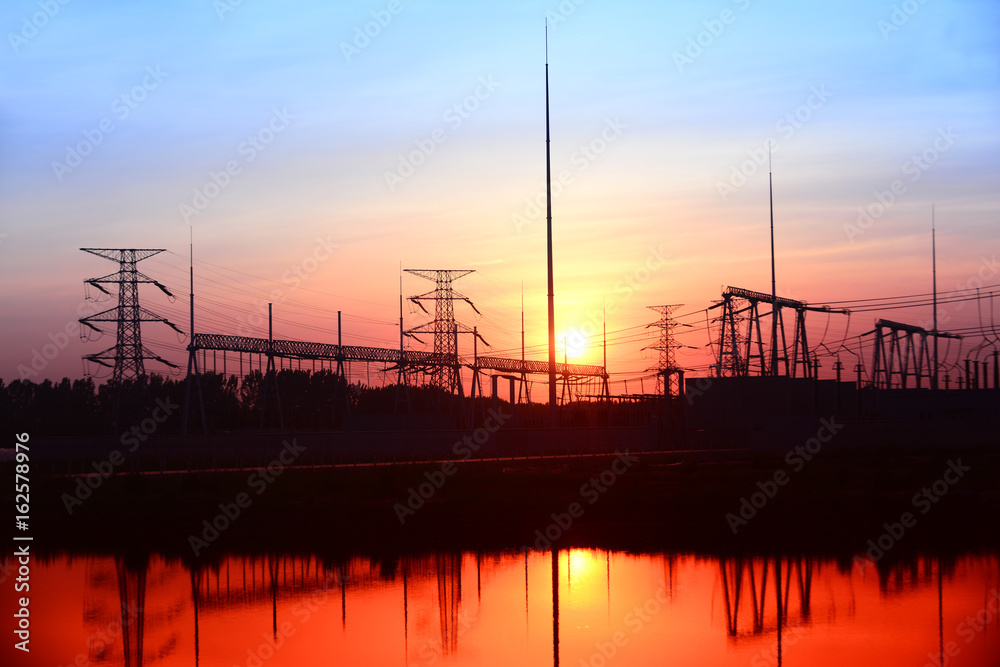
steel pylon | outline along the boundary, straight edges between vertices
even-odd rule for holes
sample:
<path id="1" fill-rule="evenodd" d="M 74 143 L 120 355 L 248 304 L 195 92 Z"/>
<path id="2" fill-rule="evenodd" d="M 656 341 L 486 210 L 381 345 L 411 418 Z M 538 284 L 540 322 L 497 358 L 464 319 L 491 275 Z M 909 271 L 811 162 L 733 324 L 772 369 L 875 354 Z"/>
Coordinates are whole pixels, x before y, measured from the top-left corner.
<path id="1" fill-rule="evenodd" d="M 105 332 L 97 325 L 103 323 L 116 323 L 116 345 L 98 353 L 84 355 L 84 359 L 113 369 L 110 385 L 115 396 L 115 416 L 117 419 L 119 391 L 126 382 L 145 380 L 144 360 L 148 359 L 157 361 L 174 368 L 178 367 L 149 350 L 141 342 L 141 322 L 161 322 L 182 333 L 172 322 L 139 305 L 139 283 L 151 283 L 169 296 L 173 296 L 164 285 L 138 271 L 136 263 L 164 251 L 163 249 L 123 249 L 81 248 L 81 250 L 118 263 L 120 271 L 103 277 L 89 279 L 84 282 L 109 295 L 113 293 L 103 286 L 113 284 L 118 285 L 118 305 L 102 312 L 80 319 L 80 324 L 100 333 Z"/>
<path id="2" fill-rule="evenodd" d="M 659 350 L 659 361 L 657 366 L 647 370 L 657 370 L 657 394 L 664 395 L 665 389 L 670 389 L 669 395 L 678 395 L 680 389 L 677 385 L 678 377 L 673 371 L 677 371 L 675 350 L 679 346 L 674 343 L 673 332 L 678 323 L 670 316 L 683 304 L 672 304 L 674 305 L 648 306 L 646 307 L 660 314 L 660 318 L 657 322 L 651 323 L 647 327 L 658 327 L 660 331 L 660 337 L 658 342 L 645 348 Z"/>
<path id="3" fill-rule="evenodd" d="M 434 364 L 431 370 L 432 386 L 439 387 L 451 393 L 461 392 L 460 362 L 458 356 L 458 333 L 472 333 L 489 346 L 473 329 L 456 321 L 454 311 L 454 300 L 466 301 L 477 314 L 481 314 L 469 298 L 454 290 L 452 286 L 452 282 L 475 271 L 473 270 L 445 270 L 405 269 L 406 272 L 434 282 L 437 288 L 424 294 L 409 297 L 410 301 L 429 314 L 422 301 L 435 301 L 434 320 L 410 329 L 404 332 L 412 337 L 418 333 L 433 333 L 433 342 Z"/>

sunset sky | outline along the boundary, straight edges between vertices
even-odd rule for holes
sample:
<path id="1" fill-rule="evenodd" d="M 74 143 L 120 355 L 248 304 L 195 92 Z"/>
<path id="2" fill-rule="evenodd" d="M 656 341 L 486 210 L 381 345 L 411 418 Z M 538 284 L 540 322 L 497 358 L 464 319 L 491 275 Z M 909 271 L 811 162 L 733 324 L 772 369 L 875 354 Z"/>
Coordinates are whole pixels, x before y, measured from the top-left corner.
<path id="1" fill-rule="evenodd" d="M 553 172 L 558 182 L 553 208 L 557 336 L 599 333 L 605 305 L 615 392 L 656 362 L 649 304 L 683 304 L 682 364 L 701 370 L 711 360 L 705 310 L 727 284 L 770 292 L 767 144 L 773 151 L 775 234 L 778 294 L 816 304 L 930 293 L 931 205 L 936 209 L 939 290 L 946 292 L 1000 284 L 1000 201 L 1000 5 L 991 1 L 844 2 L 835 5 L 747 0 L 707 2 L 361 2 L 190 0 L 159 4 L 13 0 L 3 4 L 0 146 L 0 273 L 3 283 L 1 377 L 8 383 L 36 365 L 33 380 L 82 376 L 82 356 L 114 345 L 113 333 L 91 343 L 60 335 L 81 316 L 114 305 L 85 303 L 83 280 L 115 272 L 116 265 L 78 250 L 82 247 L 168 249 L 139 267 L 177 295 L 172 303 L 151 286 L 142 287 L 143 304 L 187 330 L 188 240 L 194 233 L 197 331 L 266 336 L 266 301 L 275 301 L 275 337 L 336 342 L 336 310 L 343 310 L 345 343 L 398 347 L 400 268 L 476 270 L 455 284 L 484 314 L 456 305 L 459 320 L 478 327 L 497 355 L 519 356 L 522 284 L 529 358 L 545 358 L 544 23 L 548 18 Z M 810 337 L 828 344 L 869 330 L 877 316 L 929 326 L 930 308 L 810 317 Z M 990 300 L 942 307 L 942 328 L 990 327 Z M 182 365 L 187 342 L 159 323 L 144 327 L 146 346 Z M 600 335 L 585 340 L 574 361 L 601 364 Z M 434 288 L 426 281 L 404 273 L 402 289 L 408 297 Z M 406 327 L 428 321 L 406 306 Z"/>

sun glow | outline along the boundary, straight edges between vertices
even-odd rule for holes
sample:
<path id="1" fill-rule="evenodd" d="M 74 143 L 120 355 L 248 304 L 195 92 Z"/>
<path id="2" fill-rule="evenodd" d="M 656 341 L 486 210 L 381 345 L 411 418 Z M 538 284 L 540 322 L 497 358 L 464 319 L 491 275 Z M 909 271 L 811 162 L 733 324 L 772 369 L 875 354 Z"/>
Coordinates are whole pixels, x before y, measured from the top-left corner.
<path id="1" fill-rule="evenodd" d="M 573 549 L 569 551 L 567 563 L 568 568 L 567 570 L 568 576 L 572 577 L 573 583 L 581 582 L 594 572 L 594 568 L 597 561 L 595 556 L 590 550 L 578 549 Z"/>
<path id="2" fill-rule="evenodd" d="M 570 360 L 580 357 L 586 352 L 586 344 L 584 339 L 578 330 L 570 330 L 563 334 L 558 340 L 558 351 L 560 355 L 564 354 Z"/>

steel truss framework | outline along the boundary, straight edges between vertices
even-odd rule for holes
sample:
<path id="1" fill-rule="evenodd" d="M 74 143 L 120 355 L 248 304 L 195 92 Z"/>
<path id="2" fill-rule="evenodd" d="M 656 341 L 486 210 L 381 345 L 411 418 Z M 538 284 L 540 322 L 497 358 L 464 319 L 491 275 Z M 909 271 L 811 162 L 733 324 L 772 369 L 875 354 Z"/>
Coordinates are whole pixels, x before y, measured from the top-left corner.
<path id="1" fill-rule="evenodd" d="M 813 306 L 803 302 L 736 287 L 727 287 L 722 294 L 722 301 L 713 305 L 709 309 L 723 307 L 718 345 L 719 351 L 716 366 L 718 376 L 744 377 L 751 374 L 752 368 L 756 365 L 759 375 L 779 375 L 784 365 L 783 375 L 797 378 L 801 364 L 803 377 L 814 378 L 815 371 L 809 349 L 805 324 L 805 312 L 810 311 L 844 314 L 850 314 L 847 309 L 834 309 L 828 306 Z M 769 368 L 765 351 L 765 344 L 761 331 L 761 316 L 758 305 L 762 303 L 772 305 L 772 311 L 763 315 L 772 315 L 776 331 L 772 332 L 772 343 L 777 349 L 777 355 L 771 350 L 774 361 Z M 788 348 L 782 313 L 783 308 L 793 309 L 795 313 L 795 330 L 790 356 Z M 740 331 L 738 321 L 746 319 L 745 333 Z"/>
<path id="2" fill-rule="evenodd" d="M 213 334 L 195 333 L 189 350 L 222 351 L 264 355 L 290 359 L 369 362 L 408 366 L 412 370 L 433 373 L 436 367 L 443 365 L 449 366 L 454 363 L 454 358 L 429 352 L 362 346 L 338 345 L 334 344 Z M 492 370 L 513 374 L 548 374 L 548 363 L 543 361 L 512 359 L 498 357 L 480 356 L 471 362 L 459 357 L 460 365 L 482 371 Z M 595 365 L 557 364 L 557 373 L 572 379 L 588 377 L 608 378 L 604 367 Z"/>
<path id="3" fill-rule="evenodd" d="M 80 323 L 99 333 L 104 333 L 96 324 L 116 323 L 116 345 L 101 352 L 84 355 L 84 359 L 113 369 L 111 383 L 119 387 L 123 381 L 145 378 L 144 360 L 148 359 L 157 361 L 174 368 L 178 367 L 152 352 L 141 343 L 141 322 L 161 322 L 182 333 L 177 327 L 166 319 L 139 305 L 138 284 L 143 283 L 153 284 L 170 297 L 174 296 L 162 284 L 138 271 L 137 263 L 162 252 L 162 249 L 125 249 L 81 248 L 81 250 L 118 263 L 120 271 L 103 277 L 88 279 L 85 283 L 108 295 L 112 294 L 102 285 L 113 284 L 118 285 L 118 305 L 102 312 L 80 319 Z"/>
<path id="4" fill-rule="evenodd" d="M 670 315 L 684 304 L 672 304 L 646 307 L 660 314 L 660 318 L 657 322 L 649 324 L 647 328 L 656 326 L 660 329 L 660 337 L 658 342 L 645 348 L 659 351 L 659 365 L 646 370 L 655 370 L 657 374 L 657 395 L 679 396 L 683 389 L 683 371 L 677 367 L 675 351 L 677 347 L 674 341 L 673 332 L 678 324 Z"/>
<path id="5" fill-rule="evenodd" d="M 526 360 L 487 356 L 476 356 L 471 366 L 475 374 L 486 371 L 494 371 L 493 380 L 494 395 L 496 391 L 497 378 L 505 378 L 520 383 L 530 403 L 530 397 L 527 392 L 527 374 L 549 375 L 549 364 L 545 361 Z M 607 398 L 609 394 L 608 374 L 604 366 L 561 363 L 557 363 L 555 367 L 556 375 L 562 380 L 564 397 L 568 388 L 572 400 L 571 384 L 587 378 L 601 379 L 602 385 L 602 397 Z"/>
<path id="6" fill-rule="evenodd" d="M 137 263 L 164 251 L 160 249 L 130 249 L 80 248 L 85 252 L 116 262 L 119 266 L 118 272 L 101 277 L 88 279 L 84 283 L 107 295 L 113 294 L 104 285 L 116 285 L 118 292 L 117 306 L 81 319 L 79 323 L 98 333 L 104 333 L 99 325 L 116 324 L 116 341 L 114 346 L 100 352 L 84 355 L 82 359 L 113 369 L 108 386 L 111 392 L 111 406 L 112 422 L 116 424 L 123 419 L 136 419 L 145 409 L 149 399 L 144 360 L 154 360 L 174 368 L 178 367 L 150 350 L 142 344 L 141 327 L 142 322 L 161 322 L 182 333 L 175 325 L 165 318 L 139 305 L 139 284 L 144 283 L 153 284 L 168 296 L 174 297 L 165 286 L 137 270 Z M 136 382 L 138 391 L 125 390 L 127 382 Z"/>
<path id="7" fill-rule="evenodd" d="M 474 366 L 480 370 L 491 370 L 513 374 L 547 374 L 549 369 L 548 362 L 544 361 L 513 359 L 497 357 L 482 356 L 476 358 Z M 556 363 L 556 373 L 571 379 L 578 379 L 588 377 L 602 378 L 607 379 L 608 376 L 604 367 L 593 365 L 588 365 Z"/>
<path id="8" fill-rule="evenodd" d="M 337 362 L 337 374 L 343 377 L 343 361 L 355 361 L 387 364 L 387 369 L 397 368 L 406 370 L 399 376 L 407 383 L 416 371 L 433 377 L 438 368 L 452 369 L 456 364 L 472 369 L 474 373 L 490 371 L 523 377 L 529 374 L 548 374 L 548 362 L 497 357 L 476 357 L 470 361 L 460 357 L 429 352 L 384 348 L 237 336 L 221 334 L 195 333 L 188 349 L 192 355 L 199 351 L 215 351 L 265 355 L 270 361 L 276 358 Z M 566 383 L 585 378 L 599 378 L 603 380 L 606 394 L 608 375 L 604 366 L 572 364 L 557 364 L 556 369 Z"/>
<path id="9" fill-rule="evenodd" d="M 454 313 L 454 300 L 458 299 L 467 302 L 478 315 L 478 310 L 470 299 L 454 290 L 452 286 L 453 281 L 474 272 L 473 270 L 443 270 L 405 269 L 406 272 L 435 282 L 436 289 L 425 294 L 409 297 L 410 301 L 427 312 L 421 301 L 435 301 L 434 320 L 406 331 L 407 335 L 416 338 L 413 334 L 420 333 L 432 333 L 435 362 L 431 372 L 433 385 L 444 389 L 451 393 L 462 393 L 461 386 L 460 363 L 458 352 L 458 333 L 471 333 L 478 336 L 474 329 L 456 321 Z M 451 363 L 443 363 L 449 359 Z"/>
<path id="10" fill-rule="evenodd" d="M 875 334 L 873 356 L 872 382 L 874 387 L 887 389 L 892 388 L 894 378 L 898 380 L 899 388 L 907 388 L 909 377 L 914 377 L 916 388 L 922 388 L 922 381 L 925 376 L 932 387 L 935 370 L 927 339 L 936 337 L 958 339 L 959 335 L 943 332 L 928 331 L 920 327 L 888 320 L 878 319 L 875 324 L 875 329 L 862 335 Z"/>

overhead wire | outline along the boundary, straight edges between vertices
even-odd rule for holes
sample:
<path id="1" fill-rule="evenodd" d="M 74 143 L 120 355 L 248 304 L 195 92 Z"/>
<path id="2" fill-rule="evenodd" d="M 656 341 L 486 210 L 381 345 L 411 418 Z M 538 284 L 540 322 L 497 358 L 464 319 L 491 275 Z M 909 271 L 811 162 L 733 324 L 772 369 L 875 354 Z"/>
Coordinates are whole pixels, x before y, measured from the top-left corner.
<path id="1" fill-rule="evenodd" d="M 297 290 L 327 297 L 380 307 L 386 304 L 278 281 L 203 260 L 197 260 L 199 291 L 197 320 L 221 331 L 235 327 L 251 328 L 251 322 L 263 319 L 267 313 L 258 305 L 256 310 L 246 304 L 247 296 L 274 298 L 274 291 L 262 287 L 259 282 L 281 286 L 288 292 L 280 295 L 281 314 L 275 314 L 273 321 L 283 331 L 313 332 L 327 337 L 332 331 L 324 322 L 332 322 L 336 314 L 328 308 L 287 296 Z M 843 332 L 837 339 L 827 341 L 834 313 L 828 312 L 823 326 L 807 322 L 806 329 L 812 340 L 820 340 L 814 348 L 818 357 L 832 358 L 844 352 L 855 356 L 867 376 L 864 359 L 874 341 L 851 333 L 852 314 L 930 307 L 932 292 L 884 297 L 822 301 L 832 308 L 842 307 L 848 310 Z M 1000 342 L 993 314 L 995 298 L 1000 292 L 994 284 L 972 291 L 969 287 L 939 293 L 938 305 L 976 302 L 978 325 L 966 325 L 964 317 L 950 330 L 967 338 L 981 339 L 968 353 L 977 355 L 988 346 Z M 712 369 L 716 364 L 720 318 L 711 319 L 708 307 L 673 315 L 674 321 L 705 317 L 703 323 L 689 324 L 672 332 L 675 338 L 705 334 L 707 339 L 700 354 L 687 354 L 691 361 L 701 358 L 702 362 L 686 364 L 693 368 Z M 614 328 L 606 333 L 595 325 L 590 333 L 577 329 L 586 349 L 636 347 L 656 340 L 658 332 L 646 323 Z M 521 329 L 521 318 L 491 305 L 479 306 L 481 314 L 477 321 L 499 334 L 501 340 L 514 338 Z M 398 322 L 364 313 L 342 313 L 342 320 L 369 327 L 376 326 L 398 328 Z M 167 318 L 183 321 L 189 304 L 185 294 L 157 307 Z M 488 273 L 478 272 L 490 290 L 499 295 L 501 301 L 514 301 L 512 294 L 497 282 L 504 279 Z M 159 256 L 150 260 L 180 282 L 189 274 Z M 952 356 L 952 340 L 948 338 L 943 367 L 957 368 L 965 341 L 959 341 L 957 353 Z M 638 354 L 616 355 L 616 363 L 633 364 L 649 360 L 648 350 L 639 349 Z M 498 345 L 488 351 L 491 356 L 520 356 L 523 347 Z M 547 342 L 523 346 L 525 356 L 542 356 L 547 350 Z M 364 341 L 395 346 L 399 340 L 373 335 L 366 330 Z M 982 299 L 990 299 L 990 326 L 984 320 Z M 624 371 L 628 377 L 654 377 L 639 371 Z M 110 301 L 111 295 L 99 295 L 91 300 L 100 303 Z M 187 348 L 169 343 L 165 349 L 184 352 Z M 533 318 L 525 318 L 525 327 L 538 328 Z M 188 258 L 169 251 L 170 255 L 188 263 Z M 256 285 L 243 278 L 259 281 Z"/>

